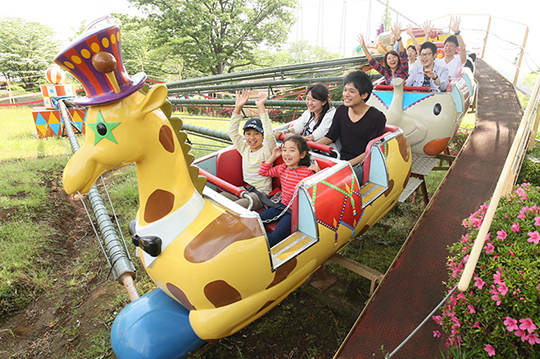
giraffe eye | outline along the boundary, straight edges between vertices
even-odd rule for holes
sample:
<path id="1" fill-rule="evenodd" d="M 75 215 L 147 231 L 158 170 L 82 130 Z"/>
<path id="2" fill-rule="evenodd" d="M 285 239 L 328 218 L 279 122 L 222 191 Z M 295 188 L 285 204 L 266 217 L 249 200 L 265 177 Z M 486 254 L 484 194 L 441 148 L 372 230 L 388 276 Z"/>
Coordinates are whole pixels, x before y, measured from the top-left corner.
<path id="1" fill-rule="evenodd" d="M 101 136 L 105 136 L 107 132 L 107 128 L 105 124 L 100 122 L 100 123 L 97 124 L 97 131 Z"/>

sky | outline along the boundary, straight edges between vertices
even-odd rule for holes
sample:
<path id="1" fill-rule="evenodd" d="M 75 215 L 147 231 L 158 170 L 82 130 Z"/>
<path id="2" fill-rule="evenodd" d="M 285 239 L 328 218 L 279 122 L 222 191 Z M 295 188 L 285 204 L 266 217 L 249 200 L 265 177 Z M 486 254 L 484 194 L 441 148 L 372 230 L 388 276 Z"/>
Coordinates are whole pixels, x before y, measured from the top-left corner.
<path id="1" fill-rule="evenodd" d="M 531 8 L 532 0 L 516 0 L 511 3 L 488 0 L 456 0 L 441 2 L 430 0 L 390 0 L 390 6 L 404 16 L 398 16 L 393 12 L 392 18 L 397 19 L 405 25 L 411 20 L 419 25 L 426 20 L 434 20 L 450 14 L 460 14 L 464 38 L 469 50 L 478 48 L 482 45 L 483 33 L 477 29 L 487 30 L 488 14 L 492 16 L 491 30 L 496 34 L 491 36 L 495 57 L 500 57 L 501 66 L 510 68 L 523 41 L 526 27 L 513 22 L 529 25 L 527 50 L 531 55 L 525 65 L 535 70 L 540 64 L 540 49 L 536 46 L 540 33 L 536 11 L 526 11 Z M 302 40 L 325 47 L 330 51 L 339 53 L 346 56 L 354 56 L 357 43 L 357 35 L 362 32 L 368 37 L 373 38 L 383 15 L 383 6 L 378 0 L 298 0 L 300 8 L 297 12 L 297 22 L 291 28 L 289 41 Z M 19 17 L 29 21 L 35 21 L 51 26 L 57 33 L 56 38 L 67 42 L 84 21 L 88 24 L 97 19 L 114 12 L 137 14 L 137 10 L 126 0 L 96 0 L 85 2 L 81 5 L 68 5 L 75 3 L 62 0 L 52 0 L 36 2 L 35 0 L 4 1 L 1 7 L 0 16 Z M 433 22 L 438 26 L 448 28 L 449 17 Z M 483 14 L 483 16 L 473 16 L 469 14 Z"/>

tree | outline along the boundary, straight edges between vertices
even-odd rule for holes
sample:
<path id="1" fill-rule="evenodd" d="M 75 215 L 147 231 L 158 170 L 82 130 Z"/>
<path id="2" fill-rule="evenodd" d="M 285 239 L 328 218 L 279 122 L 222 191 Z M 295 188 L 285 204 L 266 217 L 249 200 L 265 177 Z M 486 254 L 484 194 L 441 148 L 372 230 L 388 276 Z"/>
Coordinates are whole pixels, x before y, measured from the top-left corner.
<path id="1" fill-rule="evenodd" d="M 35 90 L 38 83 L 45 83 L 45 70 L 52 65 L 54 56 L 58 53 L 59 47 L 52 37 L 54 32 L 50 27 L 36 22 L 28 22 L 19 18 L 1 18 L 0 23 L 0 73 L 8 80 L 21 83 L 25 90 Z"/>
<path id="2" fill-rule="evenodd" d="M 138 17 L 131 17 L 119 14 L 114 14 L 114 17 L 118 19 L 121 25 L 122 37 L 122 51 L 124 64 L 128 73 L 133 74 L 143 71 L 148 75 L 150 80 L 158 80 L 166 82 L 171 81 L 175 81 L 181 79 L 183 64 L 181 57 L 175 54 L 170 44 L 157 45 L 156 41 L 157 33 L 149 24 L 146 20 Z"/>
<path id="3" fill-rule="evenodd" d="M 391 10 L 389 2 L 389 0 L 387 0 L 385 4 L 384 3 L 385 8 L 381 21 L 381 22 L 384 27 L 385 31 L 389 31 L 393 28 L 392 27 Z"/>
<path id="4" fill-rule="evenodd" d="M 157 46 L 170 46 L 183 60 L 186 67 L 208 74 L 220 74 L 226 72 L 232 72 L 235 68 L 252 64 L 255 59 L 255 52 L 263 46 L 273 47 L 285 42 L 290 27 L 294 22 L 294 10 L 298 0 L 128 0 L 142 10 L 148 13 L 148 20 L 151 27 L 157 31 Z"/>

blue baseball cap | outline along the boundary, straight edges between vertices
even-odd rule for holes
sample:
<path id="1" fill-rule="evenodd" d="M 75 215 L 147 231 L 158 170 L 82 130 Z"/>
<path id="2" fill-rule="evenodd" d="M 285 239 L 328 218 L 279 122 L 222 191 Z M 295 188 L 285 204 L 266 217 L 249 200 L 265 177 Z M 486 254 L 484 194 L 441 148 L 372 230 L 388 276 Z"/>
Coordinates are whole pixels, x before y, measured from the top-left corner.
<path id="1" fill-rule="evenodd" d="M 263 134 L 264 134 L 264 130 L 263 128 L 262 121 L 258 118 L 251 118 L 247 120 L 243 128 L 244 131 L 249 128 L 253 128 L 255 129 L 259 132 Z"/>

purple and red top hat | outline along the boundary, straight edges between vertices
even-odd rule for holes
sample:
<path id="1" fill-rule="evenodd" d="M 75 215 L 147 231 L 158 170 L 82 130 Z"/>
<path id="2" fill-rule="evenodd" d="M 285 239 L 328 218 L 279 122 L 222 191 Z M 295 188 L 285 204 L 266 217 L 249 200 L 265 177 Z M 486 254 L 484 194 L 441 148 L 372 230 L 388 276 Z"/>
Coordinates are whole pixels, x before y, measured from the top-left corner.
<path id="1" fill-rule="evenodd" d="M 130 78 L 124 67 L 121 53 L 120 40 L 120 29 L 116 24 L 107 27 L 93 30 L 80 36 L 74 40 L 54 58 L 54 61 L 75 76 L 83 86 L 87 96 L 73 101 L 77 105 L 85 106 L 106 104 L 118 101 L 130 95 L 141 88 L 146 80 L 146 74 L 141 72 Z"/>

